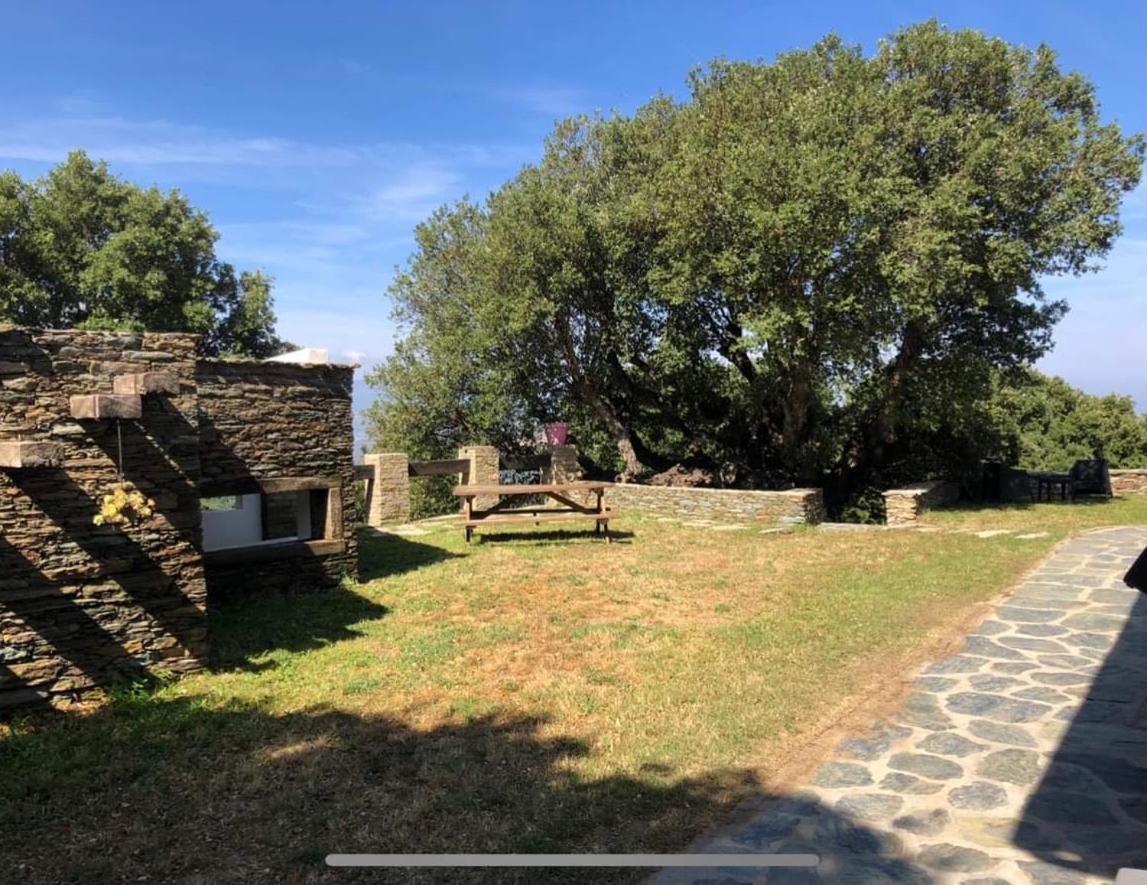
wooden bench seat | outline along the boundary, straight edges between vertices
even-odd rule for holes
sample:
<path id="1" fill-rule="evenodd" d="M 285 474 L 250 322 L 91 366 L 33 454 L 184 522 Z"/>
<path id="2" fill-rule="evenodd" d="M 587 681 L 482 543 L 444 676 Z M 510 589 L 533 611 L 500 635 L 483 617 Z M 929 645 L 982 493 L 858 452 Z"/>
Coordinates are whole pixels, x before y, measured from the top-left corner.
<path id="1" fill-rule="evenodd" d="M 604 532 L 605 540 L 610 541 L 608 522 L 616 513 L 604 504 L 605 482 L 579 482 L 509 485 L 460 485 L 453 488 L 453 494 L 462 499 L 463 523 L 467 543 L 471 541 L 474 530 L 485 524 L 503 525 L 517 523 L 541 524 L 545 522 L 568 520 L 593 521 L 595 534 Z M 495 502 L 480 509 L 474 505 L 477 498 L 496 498 Z M 552 503 L 537 504 L 535 495 L 550 499 Z M 579 496 L 592 499 L 592 503 L 586 500 L 578 500 Z"/>
<path id="2" fill-rule="evenodd" d="M 617 516 L 617 510 L 607 507 L 601 512 L 574 512 L 567 510 L 548 510 L 544 508 L 521 508 L 515 510 L 498 512 L 479 518 L 468 520 L 463 523 L 467 541 L 471 539 L 474 529 L 489 526 L 496 527 L 502 525 L 525 524 L 539 525 L 544 523 L 573 520 L 591 521 L 595 523 L 595 532 L 604 530 L 606 542 L 610 541 L 608 526 L 609 520 Z"/>

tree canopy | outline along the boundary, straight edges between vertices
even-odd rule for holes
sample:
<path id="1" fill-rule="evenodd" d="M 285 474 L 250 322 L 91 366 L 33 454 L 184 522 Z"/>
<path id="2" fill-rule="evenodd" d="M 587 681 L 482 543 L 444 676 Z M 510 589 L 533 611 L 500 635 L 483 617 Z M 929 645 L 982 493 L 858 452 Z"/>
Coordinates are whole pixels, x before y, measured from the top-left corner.
<path id="1" fill-rule="evenodd" d="M 1062 379 L 1035 372 L 1025 372 L 1000 385 L 989 402 L 989 422 L 994 434 L 997 458 L 1026 468 L 1068 470 L 1077 460 L 1103 456 L 1113 467 L 1134 468 L 1147 467 L 1147 414 L 1137 414 L 1130 397 L 1117 395 L 1093 396 L 1076 389 Z"/>
<path id="2" fill-rule="evenodd" d="M 384 395 L 371 414 L 376 438 L 422 455 L 447 450 L 463 440 L 484 440 L 507 448 L 529 438 L 538 421 L 571 420 L 583 452 L 598 468 L 637 478 L 686 459 L 710 463 L 731 483 L 781 486 L 801 481 L 829 486 L 845 497 L 875 480 L 925 470 L 974 450 L 995 378 L 1028 365 L 1051 347 L 1051 331 L 1067 306 L 1044 295 L 1040 278 L 1093 271 L 1119 234 L 1119 202 L 1139 179 L 1145 142 L 1101 121 L 1093 87 L 1084 77 L 1061 71 L 1050 48 L 1026 49 L 971 31 L 950 31 L 932 21 L 894 33 L 871 56 L 833 36 L 768 63 L 717 61 L 691 75 L 687 101 L 659 97 L 630 115 L 562 121 L 547 141 L 542 158 L 480 203 L 467 200 L 439 210 L 417 229 L 417 250 L 390 288 L 406 337 L 370 380 Z"/>
<path id="3" fill-rule="evenodd" d="M 104 328 L 199 332 L 203 353 L 213 355 L 232 353 L 264 358 L 289 348 L 275 335 L 270 278 L 258 271 L 240 273 L 214 255 L 218 235 L 205 215 L 192 207 L 180 192 L 138 187 L 113 175 L 104 162 L 96 163 L 78 150 L 38 181 L 25 181 L 13 172 L 0 173 L 0 320 L 29 326 Z"/>

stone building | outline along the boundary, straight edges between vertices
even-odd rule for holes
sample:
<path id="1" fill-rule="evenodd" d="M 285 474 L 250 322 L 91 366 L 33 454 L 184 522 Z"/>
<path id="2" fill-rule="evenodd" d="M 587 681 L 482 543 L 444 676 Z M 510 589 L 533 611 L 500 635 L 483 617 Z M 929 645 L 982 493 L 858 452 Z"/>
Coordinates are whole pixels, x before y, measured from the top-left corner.
<path id="1" fill-rule="evenodd" d="M 353 501 L 351 367 L 197 359 L 195 335 L 24 329 L 0 325 L 0 707 L 39 702 L 66 705 L 117 676 L 146 677 L 160 670 L 183 672 L 204 666 L 208 650 L 210 600 L 224 594 L 265 587 L 299 590 L 329 588 L 356 571 Z M 153 515 L 127 525 L 94 525 L 105 493 L 123 479 L 155 502 Z"/>

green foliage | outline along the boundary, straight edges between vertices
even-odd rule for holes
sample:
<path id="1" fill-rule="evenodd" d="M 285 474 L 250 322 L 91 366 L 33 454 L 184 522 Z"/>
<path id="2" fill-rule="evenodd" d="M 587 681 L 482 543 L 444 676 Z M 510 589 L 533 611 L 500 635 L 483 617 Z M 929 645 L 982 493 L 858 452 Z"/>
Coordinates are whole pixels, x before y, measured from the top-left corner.
<path id="1" fill-rule="evenodd" d="M 842 521 L 847 522 L 869 524 L 882 524 L 885 520 L 885 505 L 881 488 L 874 486 L 866 486 L 855 491 L 840 509 L 840 517 Z"/>
<path id="2" fill-rule="evenodd" d="M 569 419 L 583 448 L 603 471 L 639 476 L 686 458 L 708 460 L 743 485 L 827 485 L 837 506 L 862 498 L 865 487 L 927 476 L 978 454 L 995 375 L 1030 363 L 1046 351 L 1065 304 L 1047 299 L 1038 281 L 1048 275 L 1091 271 L 1117 237 L 1119 201 L 1138 182 L 1145 142 L 1101 122 L 1093 88 L 1082 76 L 1059 71 L 1053 53 L 929 23 L 892 34 L 870 58 L 834 37 L 766 64 L 717 61 L 692 75 L 690 100 L 656 99 L 630 117 L 576 118 L 557 125 L 538 164 L 527 167 L 480 205 L 468 202 L 441 209 L 417 230 L 417 251 L 390 291 L 407 334 L 393 358 L 369 379 L 385 396 L 371 416 L 374 435 L 394 447 L 440 455 L 466 440 L 513 446 L 547 419 Z"/>
<path id="3" fill-rule="evenodd" d="M 1095 396 L 1084 393 L 1057 377 L 1049 377 L 1036 372 L 1026 372 L 1010 382 L 998 384 L 989 406 L 994 425 L 998 458 L 1026 468 L 1066 470 L 1077 460 L 1091 458 L 1098 454 L 1107 459 L 1112 467 L 1135 468 L 1147 466 L 1147 415 L 1137 415 L 1131 398 L 1126 396 Z"/>
<path id="4" fill-rule="evenodd" d="M 214 248 L 218 235 L 204 214 L 194 209 L 180 192 L 141 188 L 114 176 L 104 163 L 94 163 L 81 151 L 76 151 L 39 181 L 26 182 L 12 172 L 0 173 L 0 320 L 35 327 L 168 331 L 188 331 L 200 334 L 205 355 L 237 354 L 263 358 L 290 348 L 275 336 L 270 279 L 259 272 L 237 274 L 232 266 L 215 258 Z"/>

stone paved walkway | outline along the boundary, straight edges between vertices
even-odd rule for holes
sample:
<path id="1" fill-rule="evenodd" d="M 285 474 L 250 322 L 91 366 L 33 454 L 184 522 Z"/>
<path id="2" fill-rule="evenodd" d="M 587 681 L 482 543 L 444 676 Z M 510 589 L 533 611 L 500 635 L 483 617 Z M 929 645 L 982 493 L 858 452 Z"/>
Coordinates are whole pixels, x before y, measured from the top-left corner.
<path id="1" fill-rule="evenodd" d="M 713 852 L 815 851 L 822 859 L 817 869 L 663 871 L 656 882 L 949 882 L 976 885 L 1031 882 L 1045 884 L 1110 881 L 1120 866 L 1147 868 L 1147 597 L 1122 585 L 1121 577 L 1147 541 L 1143 527 L 1095 531 L 1064 542 L 969 636 L 961 652 L 924 667 L 902 709 L 864 734 L 845 741 L 800 792 L 766 802 L 754 818 L 715 835 L 693 850 Z"/>

